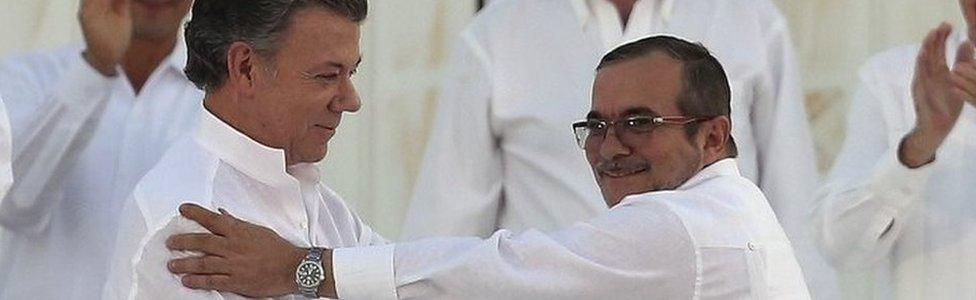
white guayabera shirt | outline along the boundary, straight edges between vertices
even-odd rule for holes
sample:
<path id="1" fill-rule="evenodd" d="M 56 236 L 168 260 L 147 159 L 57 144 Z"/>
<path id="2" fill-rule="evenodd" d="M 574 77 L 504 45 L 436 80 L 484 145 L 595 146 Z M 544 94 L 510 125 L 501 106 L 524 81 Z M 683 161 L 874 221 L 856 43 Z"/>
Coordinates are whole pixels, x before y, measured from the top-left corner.
<path id="1" fill-rule="evenodd" d="M 297 164 L 286 168 L 284 152 L 261 145 L 206 111 L 199 122 L 200 127 L 197 133 L 175 143 L 162 159 L 138 184 L 124 209 L 110 277 L 106 285 L 103 299 L 208 299 L 241 298 L 237 295 L 191 290 L 182 286 L 178 277 L 167 270 L 166 263 L 170 258 L 188 255 L 188 253 L 172 253 L 165 246 L 166 239 L 173 234 L 207 231 L 194 222 L 179 216 L 178 206 L 185 202 L 194 202 L 211 209 L 224 208 L 241 219 L 270 228 L 293 244 L 304 247 L 316 246 L 332 248 L 386 244 L 385 240 L 360 221 L 336 194 L 321 182 L 318 168 L 312 164 Z M 284 297 L 298 299 L 302 297 Z"/>
<path id="2" fill-rule="evenodd" d="M 486 237 L 499 228 L 519 232 L 530 229 L 556 230 L 600 215 L 607 210 L 584 156 L 575 143 L 569 124 L 583 118 L 588 111 L 595 68 L 603 55 L 621 43 L 654 34 L 668 34 L 703 43 L 720 60 L 729 75 L 732 92 L 733 134 L 739 147 L 738 164 L 744 176 L 756 183 L 765 193 L 794 246 L 816 299 L 839 298 L 832 272 L 815 247 L 811 218 L 813 194 L 818 182 L 814 150 L 786 20 L 769 0 L 720 1 L 710 0 L 637 0 L 625 29 L 614 6 L 605 0 L 495 0 L 463 31 L 450 61 L 431 134 L 403 230 L 405 241 L 422 237 L 453 235 Z"/>
<path id="3" fill-rule="evenodd" d="M 740 175 L 734 159 L 726 159 L 709 166 L 676 190 L 630 196 L 601 216 L 549 234 L 534 229 L 517 234 L 502 230 L 487 238 L 433 238 L 393 245 L 335 249 L 333 259 L 338 296 L 344 299 L 792 299 L 810 299 L 804 280 L 789 243 L 761 191 L 747 179 Z"/>
<path id="4" fill-rule="evenodd" d="M 934 162 L 917 169 L 909 169 L 898 161 L 897 152 L 900 141 L 914 126 L 916 117 L 910 88 L 919 45 L 890 50 L 875 56 L 859 71 L 862 84 L 855 96 L 848 114 L 847 138 L 826 184 L 819 194 L 822 204 L 819 226 L 825 252 L 837 266 L 844 268 L 873 268 L 877 274 L 876 299 L 976 299 L 976 163 L 976 109 L 967 103 L 957 124 L 938 151 Z M 966 39 L 964 31 L 950 37 L 947 47 L 947 57 L 951 66 L 957 47 Z"/>
<path id="5" fill-rule="evenodd" d="M 82 57 L 83 46 L 77 45 L 54 51 L 31 54 L 6 60 L 0 64 L 0 87 L 9 113 L 13 136 L 13 173 L 16 179 L 6 197 L 0 200 L 0 299 L 97 299 L 105 281 L 119 214 L 125 199 L 139 178 L 156 163 L 170 144 L 191 127 L 197 118 L 203 93 L 191 84 L 182 72 L 186 59 L 184 44 L 180 40 L 172 53 L 161 62 L 137 95 L 125 76 L 105 77 L 89 66 Z"/>

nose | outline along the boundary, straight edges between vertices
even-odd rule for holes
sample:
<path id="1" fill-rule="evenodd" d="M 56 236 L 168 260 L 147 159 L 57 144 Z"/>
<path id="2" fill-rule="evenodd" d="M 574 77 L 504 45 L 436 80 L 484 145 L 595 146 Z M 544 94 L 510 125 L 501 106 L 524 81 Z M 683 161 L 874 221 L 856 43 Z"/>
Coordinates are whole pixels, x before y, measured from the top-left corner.
<path id="1" fill-rule="evenodd" d="M 360 98 L 354 84 L 350 78 L 346 78 L 339 87 L 336 101 L 333 101 L 329 107 L 336 113 L 348 112 L 352 113 L 360 110 L 362 105 Z"/>
<path id="2" fill-rule="evenodd" d="M 606 160 L 610 160 L 619 157 L 629 155 L 631 152 L 630 148 L 623 144 L 616 133 L 616 129 L 614 126 L 610 126 L 604 136 L 603 140 L 598 145 L 599 149 L 598 150 L 601 157 Z"/>

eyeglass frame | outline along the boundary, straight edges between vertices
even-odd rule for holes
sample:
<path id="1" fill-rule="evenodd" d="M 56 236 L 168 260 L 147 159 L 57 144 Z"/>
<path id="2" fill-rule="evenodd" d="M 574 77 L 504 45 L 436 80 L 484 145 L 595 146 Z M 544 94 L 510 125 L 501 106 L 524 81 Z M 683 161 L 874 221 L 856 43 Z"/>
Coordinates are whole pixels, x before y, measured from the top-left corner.
<path id="1" fill-rule="evenodd" d="M 587 131 L 591 130 L 586 126 L 592 121 L 597 121 L 604 124 L 608 133 L 611 127 L 617 127 L 618 124 L 641 119 L 649 119 L 652 125 L 644 131 L 636 131 L 636 129 L 624 129 L 630 130 L 632 134 L 648 134 L 658 127 L 665 125 L 685 125 L 696 122 L 706 121 L 715 118 L 715 116 L 707 117 L 671 116 L 658 116 L 636 115 L 613 121 L 597 119 L 590 119 L 580 120 L 572 123 L 573 133 L 579 147 L 585 150 L 588 139 L 593 136 Z M 619 133 L 615 130 L 614 132 L 621 141 Z M 582 136 L 585 132 L 586 136 Z"/>

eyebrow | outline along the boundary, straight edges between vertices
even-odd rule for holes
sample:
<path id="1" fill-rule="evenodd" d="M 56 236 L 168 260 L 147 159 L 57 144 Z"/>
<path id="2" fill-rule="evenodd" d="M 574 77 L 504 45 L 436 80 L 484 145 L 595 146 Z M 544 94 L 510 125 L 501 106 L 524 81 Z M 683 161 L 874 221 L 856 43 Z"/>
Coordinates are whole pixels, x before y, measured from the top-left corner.
<path id="1" fill-rule="evenodd" d="M 331 61 L 327 63 L 329 66 L 341 69 L 346 67 L 346 65 L 338 62 Z M 358 69 L 364 58 L 360 57 L 357 61 L 352 67 L 353 70 Z"/>
<path id="2" fill-rule="evenodd" d="M 632 107 L 624 111 L 623 116 L 645 115 L 658 116 L 660 115 L 652 109 L 645 107 Z M 586 117 L 588 119 L 602 119 L 603 115 L 599 112 L 594 110 L 589 112 Z"/>

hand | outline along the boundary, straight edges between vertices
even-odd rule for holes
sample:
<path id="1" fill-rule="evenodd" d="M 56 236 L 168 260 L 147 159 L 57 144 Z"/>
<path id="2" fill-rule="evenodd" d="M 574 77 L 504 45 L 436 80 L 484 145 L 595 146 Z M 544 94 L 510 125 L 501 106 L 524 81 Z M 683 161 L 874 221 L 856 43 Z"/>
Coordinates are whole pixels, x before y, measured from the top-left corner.
<path id="1" fill-rule="evenodd" d="M 970 87 L 969 75 L 964 75 L 971 72 L 976 76 L 976 69 L 971 69 L 973 65 L 973 47 L 971 43 L 965 43 L 957 50 L 955 70 L 950 72 L 946 62 L 945 42 L 951 31 L 951 26 L 944 23 L 929 33 L 921 47 L 916 63 L 915 73 L 912 85 L 912 92 L 916 115 L 916 123 L 914 128 L 902 141 L 899 151 L 899 159 L 905 165 L 911 168 L 917 168 L 934 160 L 936 152 L 955 125 L 961 113 L 963 103 L 970 93 L 976 96 L 976 85 Z"/>
<path id="2" fill-rule="evenodd" d="M 171 260 L 167 266 L 174 274 L 183 274 L 182 283 L 187 287 L 195 289 L 215 290 L 234 293 L 254 298 L 273 297 L 298 293 L 298 287 L 295 281 L 295 273 L 298 265 L 304 258 L 308 251 L 294 246 L 270 229 L 240 220 L 221 210 L 221 215 L 192 204 L 185 204 L 180 207 L 181 214 L 205 227 L 215 234 L 197 233 L 174 235 L 167 240 L 167 247 L 172 250 L 195 251 L 204 253 L 204 256 Z"/>
<path id="3" fill-rule="evenodd" d="M 131 42 L 133 31 L 133 23 L 130 10 L 132 0 L 82 0 L 79 17 L 86 45 L 84 57 L 89 64 L 105 76 L 116 76 L 116 67 L 121 61 Z"/>

